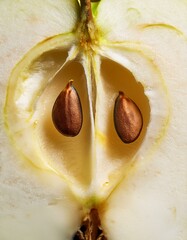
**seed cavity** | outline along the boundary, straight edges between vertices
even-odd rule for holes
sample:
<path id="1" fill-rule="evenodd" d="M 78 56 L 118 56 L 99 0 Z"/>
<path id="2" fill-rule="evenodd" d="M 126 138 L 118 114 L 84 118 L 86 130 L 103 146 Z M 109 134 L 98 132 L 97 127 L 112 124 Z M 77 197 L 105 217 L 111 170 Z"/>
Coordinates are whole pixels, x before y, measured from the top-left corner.
<path id="1" fill-rule="evenodd" d="M 80 131 L 82 126 L 83 120 L 82 108 L 79 96 L 76 90 L 72 85 L 74 80 L 70 80 L 64 90 L 60 93 L 55 102 L 52 111 L 52 120 L 54 125 L 59 132 L 64 135 L 70 137 L 74 137 L 78 135 Z"/>
<path id="2" fill-rule="evenodd" d="M 125 143 L 131 143 L 135 141 L 139 136 L 141 132 L 143 125 L 143 118 L 140 110 L 133 100 L 132 100 L 123 93 L 125 92 L 119 91 L 119 95 L 116 99 L 114 109 L 114 123 L 116 131 L 121 140 Z"/>

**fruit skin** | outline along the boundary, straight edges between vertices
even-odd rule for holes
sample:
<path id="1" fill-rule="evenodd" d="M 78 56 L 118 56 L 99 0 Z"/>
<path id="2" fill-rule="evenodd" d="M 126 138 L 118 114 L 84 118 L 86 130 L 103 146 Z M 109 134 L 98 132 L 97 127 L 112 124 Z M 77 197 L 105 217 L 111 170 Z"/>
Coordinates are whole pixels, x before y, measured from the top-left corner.
<path id="1" fill-rule="evenodd" d="M 157 53 L 151 60 L 159 67 L 165 79 L 172 108 L 172 112 L 169 127 L 158 150 L 153 156 L 147 160 L 142 156 L 135 170 L 130 174 L 130 178 L 124 180 L 123 182 L 101 210 L 103 223 L 107 232 L 111 239 L 123 239 L 127 238 L 132 239 L 170 239 L 174 240 L 183 238 L 186 239 L 186 205 L 185 201 L 186 193 L 185 183 L 186 177 L 186 134 L 184 130 L 186 111 L 182 106 L 186 98 L 186 92 L 184 92 L 184 86 L 186 89 L 186 39 L 185 34 L 180 34 L 186 32 L 186 6 L 184 1 L 168 1 L 164 3 L 160 1 L 144 1 L 143 2 L 133 1 L 138 7 L 131 8 L 130 13 L 136 13 L 139 11 L 133 11 L 139 8 L 140 16 L 146 16 L 144 19 L 139 18 L 141 23 L 145 24 L 145 18 L 150 20 L 148 26 L 143 26 L 141 34 L 137 35 Z M 3 164 L 3 171 L 4 175 L 1 175 L 2 181 L 6 185 L 1 187 L 3 193 L 2 197 L 12 196 L 14 202 L 18 206 L 18 202 L 24 202 L 22 195 L 27 196 L 24 204 L 16 209 L 20 209 L 14 214 L 12 208 L 8 208 L 14 217 L 20 216 L 20 221 L 16 221 L 9 218 L 3 219 L 1 224 L 3 231 L 1 233 L 5 239 L 21 239 L 23 232 L 27 235 L 32 221 L 26 221 L 26 225 L 23 224 L 24 218 L 19 213 L 24 213 L 30 200 L 37 193 L 42 198 L 41 194 L 43 186 L 37 191 L 33 191 L 30 196 L 26 189 L 33 189 L 34 182 L 37 189 L 41 173 L 25 169 L 25 171 L 33 172 L 25 176 L 22 172 L 22 168 L 15 172 L 15 158 L 18 158 L 11 148 L 4 132 L 2 128 L 2 146 L 3 150 L 1 157 Z M 14 33 L 7 43 L 7 52 L 11 55 L 6 60 L 6 54 L 2 54 L 1 62 L 5 62 L 1 70 L 2 76 L 2 96 L 5 96 L 5 85 L 11 70 L 19 58 L 33 46 L 39 40 L 43 39 L 39 32 L 36 38 L 33 31 L 32 41 L 22 31 L 20 38 L 28 39 L 27 45 L 18 47 L 21 49 L 19 53 L 13 49 L 9 52 L 14 35 Z M 136 39 L 136 34 L 131 37 L 132 25 L 136 23 L 130 14 L 124 22 L 127 27 L 115 25 L 115 37 L 111 35 L 111 31 L 106 28 L 105 33 L 109 38 L 121 40 L 132 40 Z M 110 1 L 105 5 L 107 1 L 102 1 L 98 11 L 98 23 L 102 20 L 103 12 L 109 6 L 116 11 L 121 12 L 114 1 Z M 37 211 L 40 211 L 36 206 L 40 202 L 34 201 L 36 205 L 29 204 L 29 213 L 33 214 L 33 208 Z M 16 176 L 22 181 L 22 185 L 10 180 L 10 176 Z M 103 22 L 108 23 L 111 18 L 114 23 L 117 22 L 110 15 L 117 16 L 110 11 L 109 17 Z M 11 190 L 15 188 L 22 189 L 23 195 L 16 191 L 16 193 L 11 195 Z M 37 219 L 41 219 L 41 227 L 43 224 L 43 218 L 34 213 L 33 222 Z M 72 215 L 70 223 L 75 216 L 75 213 L 69 214 L 70 207 L 64 216 Z M 9 36 L 4 27 L 2 37 Z M 59 183 L 59 188 L 55 192 L 53 196 L 62 191 Z M 51 198 L 51 193 L 46 197 L 46 191 L 42 199 Z M 10 226 L 17 230 L 11 233 L 9 230 Z M 170 21 L 175 27 L 166 25 Z M 7 199 L 1 200 L 5 206 Z M 65 202 L 63 210 L 64 213 L 67 206 Z M 14 30 L 14 24 L 7 24 L 12 26 L 11 30 Z M 28 188 L 24 189 L 25 183 L 28 183 Z M 147 11 L 143 12 L 142 8 L 147 8 Z M 177 17 L 172 14 L 164 14 L 174 12 Z M 158 36 L 160 36 L 161 44 L 159 44 Z M 30 8 L 28 8 L 26 13 L 30 13 Z M 36 180 L 30 180 L 36 175 Z M 23 23 L 23 31 L 29 28 L 25 28 Z M 33 239 L 39 239 L 39 232 L 38 236 Z M 66 234 L 63 239 L 68 239 Z M 155 25 L 155 19 L 159 22 Z M 37 28 L 31 27 L 31 31 Z M 3 105 L 5 99 L 1 99 Z M 68 196 L 65 192 L 62 196 Z M 67 228 L 64 227 L 64 235 Z M 125 37 L 122 33 L 122 32 L 126 32 Z M 13 186 L 10 191 L 9 185 Z M 46 223 L 47 227 L 52 224 Z M 63 222 L 60 227 L 65 226 Z M 8 160 L 4 164 L 4 159 Z M 33 232 L 29 232 L 32 237 Z M 158 14 L 157 17 L 152 13 Z M 45 186 L 48 180 L 45 180 Z M 42 215 L 46 208 L 44 207 Z M 22 229 L 18 232 L 19 227 Z M 120 17 L 124 15 L 119 14 Z M 102 29 L 101 23 L 100 30 Z"/>

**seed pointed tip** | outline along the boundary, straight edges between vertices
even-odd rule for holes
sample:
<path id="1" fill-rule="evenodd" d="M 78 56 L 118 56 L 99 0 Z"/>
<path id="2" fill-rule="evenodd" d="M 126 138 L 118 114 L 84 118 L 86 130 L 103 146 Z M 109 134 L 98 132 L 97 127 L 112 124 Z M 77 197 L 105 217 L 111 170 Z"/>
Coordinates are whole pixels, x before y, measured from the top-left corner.
<path id="1" fill-rule="evenodd" d="M 66 86 L 66 90 L 71 87 L 72 87 L 74 80 L 72 79 L 70 80 L 69 80 Z"/>
<path id="2" fill-rule="evenodd" d="M 74 81 L 72 78 L 71 81 L 70 79 L 68 83 L 71 87 Z"/>
<path id="3" fill-rule="evenodd" d="M 121 97 L 125 96 L 124 92 L 123 91 L 119 91 L 119 96 L 123 96 Z"/>
<path id="4" fill-rule="evenodd" d="M 71 84 L 75 81 L 72 79 L 68 81 L 70 82 L 69 83 Z"/>

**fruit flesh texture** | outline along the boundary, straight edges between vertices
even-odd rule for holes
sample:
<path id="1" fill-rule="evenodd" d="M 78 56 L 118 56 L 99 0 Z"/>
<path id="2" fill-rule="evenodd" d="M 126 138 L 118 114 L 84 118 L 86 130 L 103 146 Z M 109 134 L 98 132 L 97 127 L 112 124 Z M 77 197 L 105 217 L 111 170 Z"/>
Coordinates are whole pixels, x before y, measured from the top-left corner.
<path id="1" fill-rule="evenodd" d="M 169 117 L 169 110 L 166 90 L 161 75 L 154 65 L 150 63 L 150 56 L 142 57 L 138 50 L 133 46 L 117 46 L 115 50 L 110 44 L 101 44 L 98 46 L 92 45 L 94 53 L 92 57 L 89 51 L 81 51 L 79 44 L 79 38 L 73 34 L 67 34 L 48 39 L 38 45 L 28 53 L 12 72 L 8 89 L 5 110 L 5 116 L 8 130 L 14 143 L 19 150 L 26 158 L 31 160 L 36 166 L 53 171 L 65 179 L 70 185 L 79 197 L 91 204 L 94 197 L 97 202 L 106 198 L 128 170 L 137 158 L 147 155 L 146 148 L 150 153 L 153 143 L 158 141 L 163 134 L 163 128 L 165 128 Z M 79 93 L 83 107 L 84 122 L 82 131 L 76 139 L 68 139 L 59 134 L 54 127 L 51 118 L 51 113 L 56 97 L 59 93 L 59 89 L 63 89 L 70 78 L 76 79 L 75 87 Z M 130 95 L 134 95 L 134 99 L 141 108 L 142 114 L 145 119 L 144 130 L 140 138 L 130 146 L 124 146 L 120 141 L 114 129 L 113 118 L 111 115 L 113 111 L 116 94 L 120 89 L 126 92 Z M 107 77 L 108 69 L 103 71 L 103 67 L 107 58 L 118 61 L 123 67 L 112 76 L 117 80 L 109 80 Z M 148 94 L 150 104 L 154 104 L 155 98 L 162 103 L 159 109 L 159 113 L 151 113 L 152 121 L 149 121 L 149 104 L 144 94 Z M 136 80 L 135 80 L 129 72 L 129 78 L 123 79 L 123 69 L 127 66 L 135 75 L 137 70 Z M 144 65 L 149 68 L 146 72 L 140 72 Z M 137 80 L 144 85 L 144 92 L 139 83 L 131 83 Z M 93 90 L 93 76 L 95 79 L 95 93 Z M 31 147 L 23 149 L 23 142 Z M 115 63 L 110 62 L 112 69 L 115 67 Z M 79 58 L 83 65 L 76 63 Z M 93 101 L 93 95 L 97 95 L 95 101 Z M 148 133 L 146 134 L 148 124 L 149 123 Z M 32 141 L 26 136 L 30 135 Z M 108 108 L 108 112 L 102 110 Z M 110 149 L 114 149 L 112 155 Z M 134 59 L 139 62 L 137 65 Z M 149 92 L 145 89 L 152 89 Z M 149 75 L 153 78 L 150 80 Z M 105 73 L 105 81 L 103 76 Z M 116 147 L 113 143 L 117 143 Z M 64 44 L 62 48 L 62 41 Z M 157 125 L 155 128 L 155 121 Z"/>
<path id="2" fill-rule="evenodd" d="M 54 156 L 53 147 L 46 152 L 44 150 L 49 146 L 49 137 L 43 134 L 43 122 L 50 113 L 50 109 L 42 106 L 49 106 L 47 95 L 57 97 L 58 83 L 62 86 L 66 84 L 68 75 L 73 67 L 75 76 L 79 75 L 77 87 L 84 104 L 85 112 L 90 112 L 90 116 L 85 121 L 85 129 L 89 128 L 91 133 L 85 133 L 84 129 L 78 140 L 69 144 L 70 148 L 74 150 L 81 147 L 81 140 L 91 146 L 86 154 L 88 160 L 85 164 L 84 157 L 80 157 L 79 161 L 68 155 L 69 151 L 63 153 L 66 157 L 62 163 L 47 162 L 35 157 L 31 159 L 35 165 L 45 168 L 51 169 L 66 180 L 75 193 L 82 199 L 89 198 L 88 203 L 106 198 L 113 190 L 117 182 L 126 174 L 134 177 L 143 184 L 138 188 L 131 178 L 125 179 L 125 183 L 120 185 L 117 191 L 107 202 L 108 207 L 103 208 L 103 223 L 110 239 L 120 239 L 124 238 L 135 239 L 140 233 L 147 240 L 152 233 L 162 230 L 161 225 L 154 221 L 155 214 L 147 204 L 153 203 L 159 214 L 157 219 L 164 219 L 162 224 L 167 229 L 173 228 L 173 232 L 165 230 L 163 236 L 158 237 L 165 239 L 167 231 L 171 238 L 176 239 L 181 231 L 184 236 L 185 231 L 176 229 L 184 226 L 183 222 L 176 226 L 169 210 L 167 211 L 168 206 L 172 209 L 177 207 L 180 213 L 180 206 L 184 206 L 183 202 L 179 203 L 177 199 L 171 200 L 170 195 L 165 189 L 174 191 L 171 183 L 175 181 L 180 185 L 182 178 L 176 180 L 175 173 L 170 184 L 169 180 L 171 176 L 168 171 L 168 165 L 172 173 L 176 168 L 185 176 L 182 172 L 184 161 L 184 153 L 183 144 L 185 140 L 182 125 L 182 118 L 178 121 L 178 108 L 180 101 L 184 100 L 184 93 L 179 98 L 179 103 L 176 103 L 176 98 L 171 99 L 171 95 L 176 97 L 176 89 L 179 89 L 178 82 L 173 80 L 180 78 L 181 88 L 185 82 L 185 57 L 183 53 L 186 42 L 184 37 L 178 38 L 180 32 L 166 25 L 162 13 L 160 18 L 164 24 L 160 24 L 159 16 L 157 25 L 151 25 L 151 11 L 158 9 L 159 3 L 141 15 L 142 19 L 139 31 L 138 18 L 132 18 L 129 14 L 125 22 L 130 25 L 120 25 L 125 28 L 112 33 L 105 24 L 110 20 L 104 21 L 103 16 L 108 16 L 101 12 L 110 7 L 110 14 L 114 8 L 115 1 L 106 2 L 102 1 L 98 8 L 96 22 L 101 33 L 100 46 L 96 46 L 95 50 L 101 57 L 95 56 L 92 61 L 95 71 L 95 80 L 97 84 L 97 98 L 95 103 L 97 111 L 95 117 L 92 111 L 93 106 L 92 99 L 88 97 L 92 95 L 90 81 L 89 63 L 86 56 L 78 55 L 74 48 L 69 54 L 70 59 L 77 56 L 83 60 L 83 67 L 76 61 L 72 61 L 55 77 L 55 81 L 48 84 L 37 103 L 37 110 L 46 112 L 40 119 L 41 124 L 36 129 L 36 135 L 40 136 L 38 140 L 44 151 L 39 155 Z M 142 109 L 148 129 L 144 128 L 144 132 L 138 143 L 128 148 L 119 142 L 110 122 L 106 128 L 106 123 L 110 117 L 110 112 L 102 111 L 108 106 L 111 111 L 113 103 L 112 99 L 121 86 L 125 88 L 129 86 L 128 92 L 137 96 L 137 103 L 142 104 Z M 63 37 L 58 37 L 66 44 L 61 51 L 58 64 L 58 56 L 53 57 L 54 52 L 49 49 L 49 57 L 57 68 L 65 61 L 68 55 L 68 51 L 74 42 L 74 37 Z M 34 75 L 33 66 L 37 66 L 41 70 L 41 66 L 47 67 L 49 63 L 45 62 L 46 56 L 41 60 L 36 46 L 35 61 L 31 61 L 32 56 L 28 54 L 23 65 L 29 67 L 26 72 L 35 77 L 40 75 Z M 165 134 L 164 138 L 152 157 L 148 153 L 147 149 L 154 148 L 155 143 Z M 143 222 L 141 228 L 137 228 L 138 233 L 130 230 L 136 220 L 136 216 Z M 134 7 L 128 8 L 128 13 L 134 15 L 137 9 L 141 12 L 141 6 L 135 0 Z M 169 160 L 172 155 L 179 153 L 175 146 L 181 146 L 179 158 L 174 159 L 172 165 Z M 157 203 L 152 200 L 155 193 L 151 190 L 152 186 L 156 188 L 156 192 L 161 193 Z M 132 75 L 124 67 L 128 68 L 133 74 L 137 81 L 141 81 L 146 95 L 148 96 L 149 102 L 143 92 L 143 88 L 136 83 Z M 111 67 L 116 69 L 114 76 L 118 79 L 114 82 L 108 72 Z M 181 66 L 175 66 L 171 74 L 170 70 L 179 54 Z M 145 212 L 151 216 L 152 221 L 149 222 L 150 230 L 145 227 L 147 223 Z M 179 24 L 176 19 L 169 19 L 171 23 L 175 23 L 179 29 L 183 30 L 183 25 Z M 139 162 L 134 167 L 134 161 L 128 164 L 134 154 Z M 45 76 L 53 75 L 56 68 L 50 68 Z M 180 139 L 176 138 L 172 144 L 170 140 L 177 136 L 176 130 L 180 132 Z M 167 105 L 168 100 L 172 106 L 172 117 Z M 175 8 L 176 2 L 172 1 L 170 11 Z M 49 135 L 55 138 L 57 134 L 52 130 Z M 51 48 L 53 41 L 49 39 L 50 44 L 43 49 Z M 163 36 L 161 45 L 156 35 Z M 126 204 L 118 202 L 122 195 Z M 123 217 L 119 217 L 119 210 L 123 208 Z M 121 222 L 126 223 L 126 229 L 120 227 Z M 133 209 L 137 213 L 132 215 L 128 209 Z M 93 135 L 94 119 L 96 124 L 96 130 Z M 164 130 L 169 120 L 170 124 L 166 132 Z M 172 45 L 174 51 L 171 55 L 169 50 Z M 157 171 L 162 173 L 167 168 L 167 173 L 159 175 Z M 141 192 L 143 196 L 145 203 L 140 200 Z M 85 156 L 85 148 L 79 155 Z M 52 123 L 47 123 L 46 127 L 48 130 Z M 168 55 L 170 60 L 167 64 L 163 59 L 168 59 Z M 121 79 L 123 75 L 128 76 L 126 80 Z M 55 147 L 61 148 L 57 140 Z M 176 8 L 181 9 L 182 1 Z M 62 46 L 57 41 L 54 46 Z M 152 185 L 147 183 L 145 179 L 151 181 Z M 159 109 L 153 106 L 159 103 Z M 68 148 L 66 139 L 63 143 Z M 184 69 L 179 76 L 180 68 Z M 141 40 L 141 44 L 137 43 L 137 39 Z M 180 186 L 184 194 L 183 184 Z M 90 200 L 96 196 L 97 200 Z M 177 42 L 178 49 L 174 48 Z M 126 42 L 132 40 L 133 44 Z M 148 21 L 149 25 L 143 26 Z M 138 169 L 138 174 L 133 172 Z M 143 6 L 147 6 L 146 0 Z M 170 41 L 170 47 L 166 45 Z M 19 65 L 17 69 L 20 75 Z M 96 145 L 96 151 L 92 149 Z M 169 226 L 165 223 L 170 221 Z M 9 108 L 13 106 L 6 104 Z M 165 180 L 167 184 L 162 185 Z M 66 160 L 71 159 L 72 163 Z M 120 13 L 119 17 L 124 16 Z M 125 35 L 120 33 L 124 31 Z M 151 113 L 149 108 L 151 104 Z M 96 156 L 92 157 L 94 152 Z M 74 190 L 72 185 L 76 186 Z M 181 49 L 181 53 L 177 52 Z M 156 183 L 152 179 L 156 179 Z"/>

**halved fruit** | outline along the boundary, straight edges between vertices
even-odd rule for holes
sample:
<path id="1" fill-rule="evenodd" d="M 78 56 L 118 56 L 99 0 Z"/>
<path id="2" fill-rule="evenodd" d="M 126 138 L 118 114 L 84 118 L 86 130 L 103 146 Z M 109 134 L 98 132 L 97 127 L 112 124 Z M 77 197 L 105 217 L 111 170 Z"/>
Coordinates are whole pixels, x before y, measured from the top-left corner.
<path id="1" fill-rule="evenodd" d="M 186 49 L 185 22 L 187 9 L 182 1 L 167 1 L 161 11 L 162 1 L 148 1 L 138 2 L 107 0 L 93 3 L 86 1 L 56 1 L 51 5 L 50 1 L 45 2 L 43 14 L 39 17 L 38 11 L 40 3 L 34 2 L 34 8 L 30 11 L 30 6 L 22 2 L 15 6 L 12 2 L 11 8 L 15 13 L 24 12 L 17 20 L 21 22 L 32 13 L 38 21 L 28 23 L 29 29 L 36 25 L 40 34 L 40 23 L 50 8 L 54 15 L 50 17 L 49 28 L 57 30 L 55 37 L 53 31 L 46 30 L 47 38 L 36 44 L 19 62 L 13 69 L 9 77 L 4 108 L 4 119 L 7 132 L 13 147 L 17 149 L 18 158 L 28 160 L 44 174 L 54 175 L 56 185 L 63 183 L 62 191 L 56 190 L 62 204 L 62 214 L 69 215 L 69 229 L 53 239 L 69 239 L 74 236 L 74 239 L 141 239 L 179 239 L 187 234 L 184 227 L 186 218 L 180 209 L 186 210 L 184 203 L 177 200 L 179 196 L 184 198 L 186 192 L 184 188 L 186 175 L 184 171 L 186 148 L 183 114 L 187 114 L 182 105 L 185 99 L 187 50 Z M 73 205 L 78 212 L 74 222 L 74 213 L 66 211 Z M 182 24 L 172 13 L 176 8 L 180 13 Z M 41 229 L 31 235 L 35 240 L 42 236 Z M 182 220 L 176 223 L 176 212 L 178 208 Z M 62 32 L 58 27 L 62 20 L 66 30 Z M 12 66 L 7 64 L 8 68 L 3 78 L 4 82 Z M 60 216 L 54 212 L 58 209 L 58 203 L 52 214 L 56 220 Z M 126 99 L 125 103 L 118 99 L 118 93 Z M 12 239 L 4 230 L 3 235 L 7 240 Z M 2 32 L 7 38 L 10 34 L 4 28 Z M 24 42 L 22 27 L 20 35 L 14 31 Z M 30 47 L 29 40 L 25 37 L 25 46 Z M 170 10 L 168 14 L 164 11 L 166 6 Z M 76 134 L 66 134 L 76 129 Z M 60 128 L 56 123 L 57 112 Z M 79 116 L 79 124 L 74 116 Z M 73 194 L 67 192 L 66 186 Z M 63 117 L 60 123 L 60 113 Z M 176 192 L 177 187 L 182 191 Z M 172 193 L 177 197 L 171 197 Z M 68 198 L 67 202 L 62 198 Z M 31 223 L 34 229 L 37 227 Z M 42 183 L 38 180 L 42 188 Z"/>

